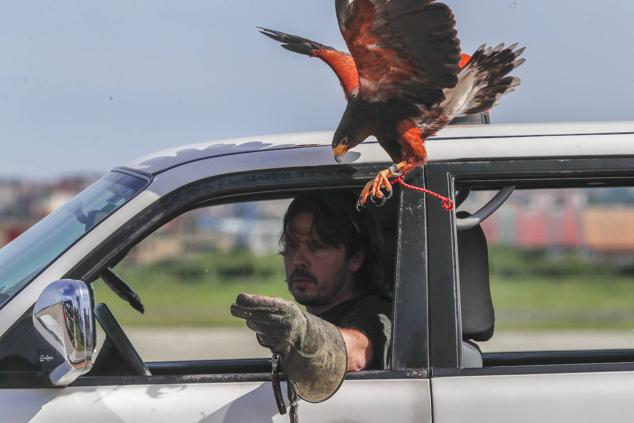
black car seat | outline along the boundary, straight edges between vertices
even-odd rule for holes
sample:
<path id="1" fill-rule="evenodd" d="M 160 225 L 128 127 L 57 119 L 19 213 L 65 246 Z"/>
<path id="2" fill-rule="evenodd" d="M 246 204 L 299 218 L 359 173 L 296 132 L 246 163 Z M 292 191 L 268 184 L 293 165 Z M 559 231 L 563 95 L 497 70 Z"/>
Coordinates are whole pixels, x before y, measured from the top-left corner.
<path id="1" fill-rule="evenodd" d="M 489 283 L 488 251 L 486 238 L 481 227 L 478 225 L 470 229 L 458 232 L 459 277 L 460 283 L 460 294 L 462 330 L 463 341 L 462 346 L 462 368 L 482 367 L 483 363 L 481 351 L 476 342 L 488 341 L 493 335 L 495 318 Z M 467 212 L 459 212 L 456 217 L 461 218 L 470 216 Z"/>

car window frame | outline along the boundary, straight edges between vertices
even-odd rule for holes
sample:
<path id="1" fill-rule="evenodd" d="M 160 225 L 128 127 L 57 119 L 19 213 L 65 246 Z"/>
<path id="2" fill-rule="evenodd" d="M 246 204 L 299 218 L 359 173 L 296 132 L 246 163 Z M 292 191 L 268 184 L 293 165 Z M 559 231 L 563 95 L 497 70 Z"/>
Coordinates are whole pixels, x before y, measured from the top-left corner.
<path id="1" fill-rule="evenodd" d="M 609 362 L 500 365 L 495 367 L 461 369 L 461 347 L 462 337 L 459 294 L 457 236 L 455 210 L 448 214 L 440 207 L 430 207 L 427 212 L 429 277 L 430 319 L 430 370 L 433 376 L 451 376 L 564 373 L 608 371 L 634 371 L 634 349 L 631 362 Z M 491 160 L 441 162 L 431 163 L 426 167 L 425 174 L 429 189 L 455 199 L 456 185 L 466 183 L 477 189 L 498 189 L 503 186 L 514 185 L 518 188 L 547 188 L 597 186 L 602 184 L 606 186 L 634 186 L 634 155 L 613 157 L 497 159 Z M 612 354 L 617 357 L 616 352 L 625 350 L 605 350 L 607 359 Z M 487 353 L 493 356 L 514 353 Z M 581 355 L 590 350 L 575 350 Z M 553 351 L 553 359 L 558 352 Z"/>
<path id="2" fill-rule="evenodd" d="M 231 200 L 259 200 L 278 198 L 309 190 L 336 188 L 360 188 L 388 163 L 373 164 L 317 166 L 243 172 L 216 176 L 191 183 L 166 195 L 124 225 L 79 262 L 65 277 L 93 282 L 102 269 L 115 264 L 135 245 L 173 218 L 197 208 L 226 203 Z M 395 267 L 391 364 L 389 369 L 348 373 L 345 379 L 425 379 L 429 378 L 427 303 L 425 236 L 425 197 L 408 190 L 398 190 L 398 195 L 389 201 L 401 201 L 397 218 L 406 224 L 399 226 L 396 243 L 397 260 Z M 270 359 L 238 359 L 234 360 L 209 360 L 231 373 L 202 374 L 193 378 L 191 374 L 140 376 L 82 376 L 72 386 L 89 386 L 142 384 L 271 381 L 270 372 L 262 373 L 255 370 L 269 365 Z M 410 177 L 411 183 L 424 184 L 424 172 L 416 171 Z M 204 361 L 170 362 L 174 366 L 194 366 Z M 245 364 L 246 372 L 231 372 Z"/>

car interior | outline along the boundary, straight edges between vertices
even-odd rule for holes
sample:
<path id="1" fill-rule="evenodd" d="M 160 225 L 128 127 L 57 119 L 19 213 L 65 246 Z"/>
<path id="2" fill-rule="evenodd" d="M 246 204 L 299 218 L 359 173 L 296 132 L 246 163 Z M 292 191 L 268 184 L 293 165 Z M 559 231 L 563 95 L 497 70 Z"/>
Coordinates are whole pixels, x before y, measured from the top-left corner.
<path id="1" fill-rule="evenodd" d="M 483 342 L 489 340 L 493 335 L 495 317 L 489 283 L 488 251 L 485 235 L 479 224 L 471 228 L 458 232 L 458 249 L 460 277 L 461 316 L 462 330 L 462 368 L 478 368 L 483 366 L 482 353 L 476 342 Z M 457 218 L 469 218 L 469 214 L 463 211 L 458 213 Z"/>
<path id="2" fill-rule="evenodd" d="M 510 185 L 500 189 L 486 204 L 473 214 L 463 211 L 457 212 L 457 235 L 461 322 L 462 334 L 461 357 L 461 368 L 478 368 L 483 367 L 483 356 L 480 348 L 477 343 L 488 341 L 493 336 L 495 320 L 494 310 L 489 281 L 488 247 L 485 234 L 480 224 L 500 207 L 511 195 L 515 187 Z M 456 196 L 457 209 L 469 196 L 470 190 L 463 186 Z"/>

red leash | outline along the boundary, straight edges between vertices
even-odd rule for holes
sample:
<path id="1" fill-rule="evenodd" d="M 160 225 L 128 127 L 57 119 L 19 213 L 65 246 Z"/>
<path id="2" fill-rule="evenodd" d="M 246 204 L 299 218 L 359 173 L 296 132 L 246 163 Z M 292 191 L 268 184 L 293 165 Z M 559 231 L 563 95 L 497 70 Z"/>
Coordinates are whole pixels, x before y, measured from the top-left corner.
<path id="1" fill-rule="evenodd" d="M 454 208 L 454 203 L 452 200 L 437 193 L 429 190 L 411 185 L 403 181 L 403 174 L 390 181 L 392 185 L 398 183 L 404 188 L 420 192 L 433 197 L 441 201 L 442 202 L 442 206 L 445 210 L 450 211 Z"/>

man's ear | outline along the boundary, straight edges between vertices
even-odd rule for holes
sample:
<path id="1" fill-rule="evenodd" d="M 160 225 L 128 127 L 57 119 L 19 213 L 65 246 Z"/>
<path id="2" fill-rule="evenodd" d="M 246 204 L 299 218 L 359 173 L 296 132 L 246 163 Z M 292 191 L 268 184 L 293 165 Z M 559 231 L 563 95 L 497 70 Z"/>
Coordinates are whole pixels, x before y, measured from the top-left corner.
<path id="1" fill-rule="evenodd" d="M 362 266 L 365 260 L 366 256 L 366 251 L 362 248 L 356 252 L 351 255 L 348 259 L 348 267 L 349 271 L 354 272 L 358 271 Z"/>

